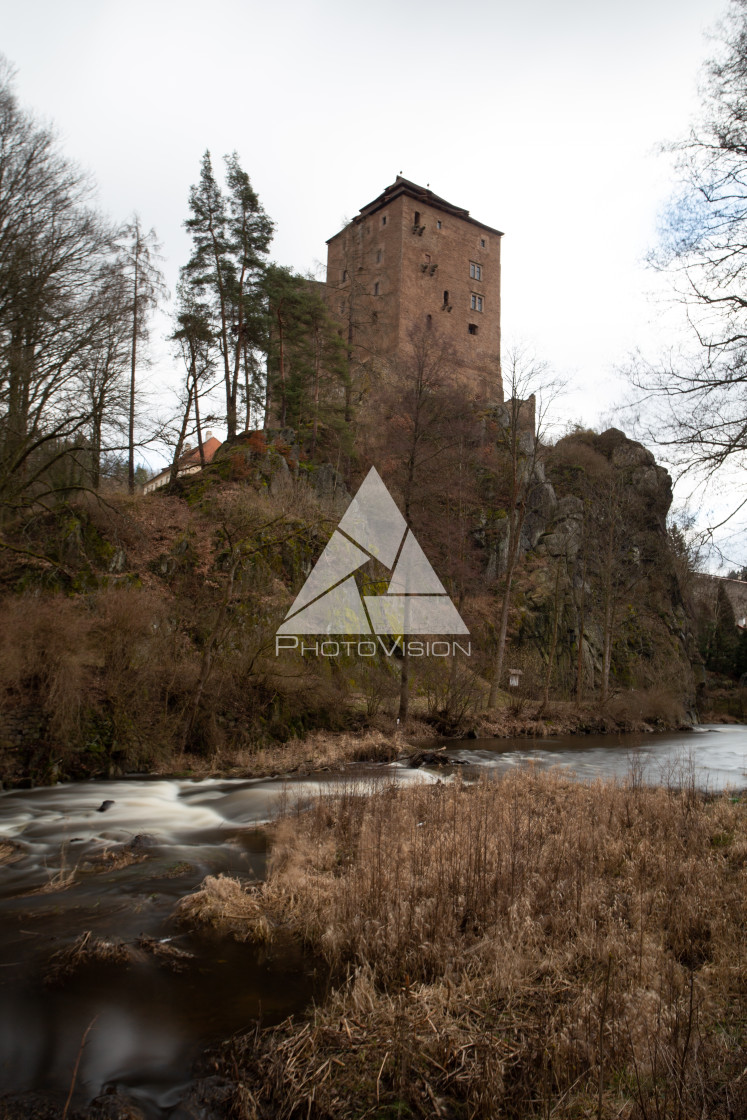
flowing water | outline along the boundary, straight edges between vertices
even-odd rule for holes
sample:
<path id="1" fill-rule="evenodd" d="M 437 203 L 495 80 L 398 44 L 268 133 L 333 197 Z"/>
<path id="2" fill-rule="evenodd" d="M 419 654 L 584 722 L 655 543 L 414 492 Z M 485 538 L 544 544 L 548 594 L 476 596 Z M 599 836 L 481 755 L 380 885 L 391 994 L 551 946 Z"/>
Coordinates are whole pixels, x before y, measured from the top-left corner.
<path id="1" fill-rule="evenodd" d="M 80 1105 L 112 1087 L 137 1100 L 145 1115 L 154 1120 L 192 1115 L 179 1107 L 191 1083 L 193 1062 L 206 1046 L 249 1027 L 255 1018 L 269 1024 L 301 1009 L 324 992 L 325 973 L 289 939 L 266 949 L 183 929 L 170 917 L 177 900 L 197 887 L 207 873 L 260 879 L 266 870 L 267 840 L 263 826 L 283 809 L 352 780 L 350 772 L 296 780 L 173 780 L 140 778 L 77 783 L 0 794 L 0 851 L 9 861 L 0 867 L 0 1095 L 49 1089 L 64 1103 L 79 1052 L 80 1060 L 74 1103 Z M 584 780 L 625 777 L 632 771 L 644 781 L 694 785 L 714 791 L 747 786 L 747 728 L 718 726 L 680 734 L 567 737 L 539 740 L 478 740 L 445 743 L 447 755 L 464 764 L 464 774 L 500 773 L 515 766 L 562 767 Z M 65 979 L 45 979 L 52 954 L 71 945 L 82 932 L 131 946 L 128 963 L 87 963 Z M 442 770 L 413 770 L 402 764 L 354 768 L 361 785 L 382 780 L 429 782 L 448 779 Z M 143 936 L 182 951 L 177 972 L 136 944 Z M 102 853 L 124 851 L 139 859 L 124 866 L 101 864 Z M 80 1040 L 93 1021 L 84 1049 Z"/>
<path id="2" fill-rule="evenodd" d="M 679 786 L 686 783 L 705 791 L 718 792 L 729 787 L 747 789 L 747 726 L 704 725 L 685 732 L 661 733 L 645 735 L 633 734 L 548 737 L 540 740 L 474 740 L 467 745 L 463 742 L 447 744 L 448 753 L 457 760 L 474 767 L 501 773 L 518 766 L 533 765 L 539 768 L 565 770 L 582 780 L 604 779 L 623 780 L 633 773 L 638 778 L 649 783 Z"/>

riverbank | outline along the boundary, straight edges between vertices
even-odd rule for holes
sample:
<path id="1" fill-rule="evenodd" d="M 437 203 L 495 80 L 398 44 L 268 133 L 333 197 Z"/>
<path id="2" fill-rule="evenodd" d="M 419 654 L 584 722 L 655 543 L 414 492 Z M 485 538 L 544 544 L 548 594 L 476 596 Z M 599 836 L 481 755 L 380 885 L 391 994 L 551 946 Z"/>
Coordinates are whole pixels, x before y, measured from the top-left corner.
<path id="1" fill-rule="evenodd" d="M 75 754 L 61 760 L 43 775 L 31 775 L 18 757 L 14 766 L 0 773 L 0 789 L 21 788 L 94 778 L 110 779 L 141 774 L 163 778 L 256 778 L 337 770 L 362 762 L 390 762 L 424 749 L 437 749 L 445 740 L 425 718 L 414 716 L 403 730 L 392 717 L 379 716 L 365 722 L 355 731 L 316 730 L 281 743 L 249 745 L 228 741 L 208 756 L 186 752 L 175 754 L 155 751 L 146 769 L 131 771 L 102 760 L 97 770 L 88 757 L 77 766 Z M 579 706 L 571 702 L 503 701 L 503 707 L 474 716 L 452 739 L 540 739 L 562 735 L 611 735 L 686 730 L 694 726 L 677 704 L 643 694 L 614 701 L 601 708 L 597 702 Z M 738 723 L 734 718 L 722 717 L 724 722 Z"/>
<path id="2" fill-rule="evenodd" d="M 427 1010 L 442 1039 L 428 1055 L 450 1072 L 454 1066 L 438 1055 L 452 1037 L 489 1055 L 479 1034 L 496 1030 L 490 1015 L 500 995 L 484 984 L 506 964 L 524 985 L 551 961 L 552 992 L 570 992 L 572 1006 L 598 995 L 576 987 L 594 966 L 582 958 L 589 938 L 624 956 L 636 935 L 664 977 L 682 962 L 670 952 L 677 911 L 677 890 L 689 901 L 692 880 L 703 874 L 707 889 L 693 888 L 693 903 L 713 924 L 707 944 L 742 935 L 716 893 L 745 895 L 744 805 L 738 793 L 747 772 L 747 736 L 742 728 L 706 727 L 681 733 L 453 741 L 434 753 L 439 765 L 363 764 L 280 779 L 131 778 L 6 792 L 2 797 L 0 985 L 0 1031 L 6 1057 L 0 1064 L 0 1117 L 59 1119 L 84 1033 L 96 1021 L 82 1053 L 74 1103 L 75 1120 L 102 1120 L 103 1094 L 130 1120 L 186 1120 L 193 1112 L 206 1120 L 236 1120 L 235 1102 L 258 1092 L 245 1057 L 214 1049 L 221 1039 L 257 1033 L 250 1060 L 271 1063 L 309 1046 L 304 1076 L 328 1072 L 344 1095 L 363 1055 L 382 1062 L 396 1033 L 402 991 L 424 989 L 412 1013 Z M 709 961 L 694 972 L 709 1007 L 723 1007 L 727 949 L 721 946 L 717 973 Z M 401 963 L 403 976 L 378 975 L 378 956 L 391 937 L 392 914 L 406 938 L 384 954 Z M 292 1096 L 262 1099 L 257 1118 L 309 1111 Z M 326 977 L 342 992 L 373 969 L 371 1005 L 362 987 L 351 1004 L 334 1002 Z M 455 984 L 472 1035 L 435 1006 Z M 458 1068 L 452 1084 L 429 1080 L 434 1095 L 452 1100 L 450 1116 L 471 1115 L 448 1090 L 461 1085 Z M 580 906 L 579 933 L 563 950 L 563 930 Z M 351 1032 L 352 1052 L 325 1050 L 326 1041 Z M 523 996 L 503 1009 L 525 1029 Z M 404 1024 L 417 1040 L 423 1023 L 404 1008 Z M 392 1050 L 378 1085 L 382 1109 L 393 1056 Z M 736 978 L 747 975 L 742 949 L 733 960 Z M 436 1112 L 412 1098 L 411 1112 L 432 1117 Z M 345 1117 L 332 1106 L 312 1115 Z M 387 1114 L 406 1116 L 407 1099 Z M 655 976 L 643 969 L 649 995 Z M 574 972 L 573 949 L 584 967 Z"/>
<path id="3" fill-rule="evenodd" d="M 743 933 L 747 919 L 747 804 L 734 796 L 706 799 L 686 784 L 680 790 L 615 784 L 578 785 L 558 776 L 522 771 L 492 782 L 383 789 L 363 798 L 351 792 L 325 799 L 275 825 L 268 881 L 252 887 L 211 878 L 178 908 L 183 921 L 219 926 L 224 913 L 228 933 L 268 943 L 278 930 L 291 931 L 327 960 L 336 982 L 327 999 L 307 1015 L 232 1041 L 213 1057 L 223 1080 L 227 1114 L 239 1118 L 409 1116 L 490 1118 L 505 1116 L 734 1117 L 747 1109 L 743 1054 L 747 1041 L 747 958 Z"/>

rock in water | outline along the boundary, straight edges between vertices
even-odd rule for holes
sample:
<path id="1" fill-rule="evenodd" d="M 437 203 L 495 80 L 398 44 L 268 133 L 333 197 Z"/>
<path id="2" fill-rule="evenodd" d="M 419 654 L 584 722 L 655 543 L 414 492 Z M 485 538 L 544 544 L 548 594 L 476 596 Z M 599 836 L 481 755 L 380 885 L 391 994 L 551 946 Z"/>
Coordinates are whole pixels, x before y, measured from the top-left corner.
<path id="1" fill-rule="evenodd" d="M 104 800 L 97 810 L 97 812 L 104 812 L 111 808 L 115 803 L 115 801 L 111 799 L 106 799 L 108 800 Z"/>
<path id="2" fill-rule="evenodd" d="M 465 765 L 465 760 L 451 757 L 441 750 L 423 750 L 415 753 L 410 759 L 410 768 L 419 768 L 423 766 L 432 766 L 441 767 Z"/>

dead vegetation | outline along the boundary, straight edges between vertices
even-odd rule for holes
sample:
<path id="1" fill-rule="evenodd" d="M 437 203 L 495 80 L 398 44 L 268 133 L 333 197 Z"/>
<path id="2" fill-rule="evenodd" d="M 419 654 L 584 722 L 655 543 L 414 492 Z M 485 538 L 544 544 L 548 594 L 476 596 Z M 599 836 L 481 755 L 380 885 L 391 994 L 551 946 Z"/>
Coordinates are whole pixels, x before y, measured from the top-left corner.
<path id="1" fill-rule="evenodd" d="M 571 701 L 553 700 L 546 703 L 521 695 L 506 698 L 505 706 L 480 714 L 475 721 L 474 730 L 478 737 L 510 738 L 521 737 L 540 738 L 558 734 L 631 732 L 648 733 L 665 729 L 689 729 L 692 725 L 685 712 L 681 700 L 667 689 L 656 687 L 613 694 L 604 706 L 597 701 L 581 705 Z"/>
<path id="2" fill-rule="evenodd" d="M 233 922 L 266 932 L 291 928 L 330 963 L 338 988 L 306 1021 L 287 1023 L 234 1044 L 224 1060 L 238 1082 L 235 1115 L 249 1117 L 445 1116 L 471 1118 L 540 1116 L 642 1118 L 737 1117 L 747 1110 L 744 1054 L 747 1043 L 747 821 L 744 801 L 727 797 L 705 800 L 690 786 L 650 789 L 633 778 L 627 786 L 574 784 L 560 777 L 528 771 L 467 787 L 461 781 L 414 788 L 383 788 L 366 798 L 344 791 L 277 825 L 268 883 L 248 890 L 229 880 L 206 882 L 201 899 L 217 923 L 221 903 Z"/>
<path id="3" fill-rule="evenodd" d="M 338 514 L 312 495 L 305 482 L 292 483 L 289 493 L 271 492 L 256 479 L 240 482 L 215 475 L 194 478 L 177 493 L 134 498 L 112 495 L 105 503 L 83 496 L 34 513 L 6 533 L 11 546 L 0 554 L 0 780 L 11 785 L 28 779 L 37 784 L 127 772 L 263 774 L 330 767 L 353 760 L 392 758 L 399 699 L 400 660 L 396 657 L 275 655 L 275 632 L 306 575 L 328 539 Z M 513 612 L 509 633 L 512 663 L 522 662 L 527 699 L 483 715 L 496 619 L 496 591 L 485 547 L 468 547 L 464 610 L 475 645 L 469 659 L 418 658 L 411 665 L 409 720 L 427 725 L 429 737 L 483 732 L 502 736 L 572 731 L 585 721 L 600 731 L 680 724 L 682 697 L 692 691 L 677 642 L 671 640 L 666 588 L 651 587 L 636 598 L 652 602 L 629 622 L 624 657 L 613 665 L 612 687 L 624 694 L 599 717 L 575 710 L 569 647 L 548 659 L 548 627 L 560 610 L 547 556 L 527 556 L 517 572 L 515 594 L 525 605 Z M 538 697 L 551 695 L 558 712 L 551 721 L 538 712 Z M 561 645 L 576 624 L 570 614 L 561 625 Z M 428 541 L 437 559 L 442 533 Z M 47 558 L 40 568 L 30 554 Z"/>
<path id="4" fill-rule="evenodd" d="M 85 931 L 70 945 L 60 950 L 51 957 L 44 975 L 45 982 L 49 985 L 60 984 L 77 972 L 80 968 L 93 962 L 100 962 L 112 964 L 128 964 L 131 959 L 131 948 L 122 941 L 94 937 L 91 931 Z"/>
<path id="5" fill-rule="evenodd" d="M 94 963 L 125 966 L 151 957 L 158 965 L 175 972 L 183 972 L 194 958 L 193 954 L 172 944 L 170 939 L 160 940 L 144 936 L 131 943 L 115 939 L 96 937 L 87 929 L 74 942 L 51 956 L 44 974 L 44 981 L 49 986 L 63 984 L 80 969 Z"/>
<path id="6" fill-rule="evenodd" d="M 297 773 L 342 769 L 351 762 L 391 762 L 407 744 L 399 742 L 395 733 L 369 728 L 356 733 L 348 732 L 313 731 L 301 739 L 294 739 L 283 745 L 256 749 L 238 754 L 234 751 L 227 753 L 224 760 L 219 756 L 217 760 L 231 766 L 243 774 L 261 776 L 274 773 Z M 418 728 L 414 725 L 408 729 L 407 742 L 417 738 Z M 428 728 L 421 727 L 419 732 L 428 734 Z"/>
<path id="7" fill-rule="evenodd" d="M 268 941 L 271 935 L 271 927 L 258 898 L 243 887 L 239 880 L 221 875 L 206 877 L 198 891 L 184 897 L 177 906 L 174 916 L 181 925 L 198 925 L 207 926 L 224 934 L 231 934 L 239 940 Z"/>
<path id="8" fill-rule="evenodd" d="M 131 840 L 125 843 L 106 846 L 99 851 L 89 855 L 81 865 L 81 871 L 102 873 L 121 870 L 132 865 L 144 862 L 152 855 L 150 848 L 152 841 L 146 834 L 138 834 Z"/>
<path id="9" fill-rule="evenodd" d="M 25 853 L 21 845 L 14 841 L 3 839 L 0 842 L 0 866 L 6 866 L 17 862 L 22 859 Z"/>

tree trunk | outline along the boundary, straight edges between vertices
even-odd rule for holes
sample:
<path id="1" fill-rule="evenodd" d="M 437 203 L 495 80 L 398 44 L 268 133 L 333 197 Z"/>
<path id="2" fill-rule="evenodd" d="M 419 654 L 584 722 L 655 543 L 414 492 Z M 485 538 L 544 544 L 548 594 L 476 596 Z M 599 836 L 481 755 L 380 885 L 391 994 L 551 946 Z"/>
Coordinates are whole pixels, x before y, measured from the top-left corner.
<path id="1" fill-rule="evenodd" d="M 603 660 L 601 690 L 601 698 L 603 704 L 608 699 L 615 608 L 614 593 L 614 568 L 615 522 L 611 516 L 607 534 L 603 591 L 604 616 L 603 621 Z"/>
<path id="2" fill-rule="evenodd" d="M 607 701 L 609 693 L 609 681 L 611 666 L 611 659 L 614 617 L 614 605 L 611 592 L 605 603 L 604 622 L 603 655 L 603 661 L 601 691 L 601 699 L 603 704 Z"/>
<path id="3" fill-rule="evenodd" d="M 400 689 L 398 719 L 401 727 L 407 722 L 409 708 L 409 654 L 407 650 L 407 634 L 403 638 L 403 654 L 401 662 Z"/>
<path id="4" fill-rule="evenodd" d="M 559 588 L 560 580 L 560 559 L 557 560 L 554 596 L 553 625 L 552 635 L 544 686 L 543 699 L 543 705 L 547 705 L 549 701 L 549 692 L 553 666 L 556 654 L 558 629 L 560 610 Z"/>
<path id="5" fill-rule="evenodd" d="M 255 361 L 250 356 L 249 350 L 244 339 L 243 352 L 244 382 L 245 394 L 245 423 L 244 430 L 247 431 L 251 430 L 252 422 L 252 407 L 254 400 L 254 383 L 257 371 Z"/>
<path id="6" fill-rule="evenodd" d="M 317 336 L 315 342 L 314 394 L 314 405 L 312 434 L 311 455 L 312 459 L 316 451 L 318 432 L 319 390 L 321 357 L 320 350 L 319 332 L 317 329 Z"/>
<path id="7" fill-rule="evenodd" d="M 507 561 L 506 578 L 506 585 L 501 610 L 499 626 L 498 644 L 489 694 L 487 707 L 492 710 L 496 705 L 501 684 L 504 662 L 507 630 L 511 601 L 512 584 L 518 557 L 520 539 L 524 516 L 524 510 L 514 507 L 510 515 L 511 522 L 509 534 L 509 553 Z"/>
<path id="8" fill-rule="evenodd" d="M 279 369 L 281 388 L 281 403 L 280 426 L 282 430 L 286 427 L 286 389 L 284 359 L 284 335 L 281 308 L 281 304 L 277 310 L 278 331 L 279 341 Z"/>
<path id="9" fill-rule="evenodd" d="M 349 305 L 347 343 L 347 376 L 345 386 L 345 403 L 344 418 L 346 423 L 352 422 L 352 375 L 353 353 L 354 323 L 353 325 L 353 294 L 351 285 L 351 293 Z"/>
<path id="10" fill-rule="evenodd" d="M 200 670 L 187 723 L 185 729 L 182 744 L 183 751 L 188 744 L 200 709 L 203 692 L 212 671 L 216 646 L 232 596 L 236 573 L 241 558 L 241 554 L 237 549 L 230 568 L 227 586 L 221 602 L 217 617 L 204 648 Z"/>
<path id="11" fill-rule="evenodd" d="M 128 490 L 130 494 L 134 494 L 135 484 L 134 448 L 135 442 L 135 385 L 139 308 L 139 273 L 140 233 L 138 227 L 135 234 L 132 323 L 131 360 L 129 404 L 128 459 Z"/>
<path id="12" fill-rule="evenodd" d="M 186 434 L 193 397 L 194 379 L 188 391 L 188 396 L 181 427 L 177 442 L 173 459 L 170 470 L 169 483 L 172 484 L 177 480 L 179 463 Z"/>
<path id="13" fill-rule="evenodd" d="M 98 489 L 100 482 L 101 456 L 101 441 L 102 419 L 103 408 L 98 404 L 92 415 L 91 450 L 91 485 L 94 490 Z"/>
<path id="14" fill-rule="evenodd" d="M 578 607 L 579 617 L 579 631 L 577 665 L 577 679 L 576 692 L 577 702 L 580 706 L 583 701 L 585 677 L 584 666 L 583 646 L 585 634 L 585 616 L 586 594 L 585 589 L 587 565 L 585 546 L 584 542 L 584 547 L 582 571 L 582 582 L 580 600 Z"/>
<path id="15" fill-rule="evenodd" d="M 201 469 L 206 466 L 199 407 L 199 396 L 196 372 L 196 355 L 193 359 L 193 374 L 192 379 L 196 429 Z"/>

